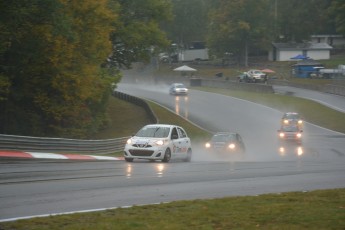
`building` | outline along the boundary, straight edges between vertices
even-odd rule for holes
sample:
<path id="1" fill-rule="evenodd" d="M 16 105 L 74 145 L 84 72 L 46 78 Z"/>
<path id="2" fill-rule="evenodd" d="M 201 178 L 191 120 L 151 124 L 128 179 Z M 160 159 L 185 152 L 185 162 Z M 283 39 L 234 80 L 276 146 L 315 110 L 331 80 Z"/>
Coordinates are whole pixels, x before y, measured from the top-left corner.
<path id="1" fill-rule="evenodd" d="M 314 43 L 326 43 L 331 46 L 335 49 L 345 49 L 345 37 L 341 35 L 312 35 L 311 38 L 311 42 Z"/>
<path id="2" fill-rule="evenodd" d="M 330 52 L 333 47 L 326 43 L 313 43 L 310 42 L 306 43 L 272 43 L 272 48 L 269 53 L 269 60 L 272 61 L 291 61 L 291 58 L 296 56 L 299 55 L 303 55 L 310 58 L 310 59 L 319 60 L 326 60 L 330 59 Z"/>

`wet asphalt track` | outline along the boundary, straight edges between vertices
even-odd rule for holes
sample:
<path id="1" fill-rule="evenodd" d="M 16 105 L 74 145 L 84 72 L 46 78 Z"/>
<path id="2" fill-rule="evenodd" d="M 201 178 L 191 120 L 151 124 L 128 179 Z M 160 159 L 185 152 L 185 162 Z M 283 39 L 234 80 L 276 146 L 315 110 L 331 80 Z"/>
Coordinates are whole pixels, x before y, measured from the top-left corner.
<path id="1" fill-rule="evenodd" d="M 126 93 L 156 101 L 189 120 L 211 131 L 235 131 L 241 133 L 247 148 L 246 158 L 240 159 L 211 156 L 202 150 L 201 143 L 193 143 L 193 158 L 191 163 L 175 162 L 164 164 L 157 162 L 136 161 L 129 163 L 122 161 L 81 161 L 0 159 L 0 219 L 66 212 L 165 202 L 177 200 L 271 193 L 291 191 L 304 191 L 329 188 L 343 188 L 345 184 L 345 135 L 306 123 L 304 130 L 305 139 L 302 146 L 285 146 L 285 152 L 279 152 L 280 145 L 276 137 L 282 112 L 259 105 L 229 97 L 199 91 L 191 90 L 187 97 L 179 97 L 168 95 L 166 86 L 149 86 L 120 84 L 118 90 Z"/>

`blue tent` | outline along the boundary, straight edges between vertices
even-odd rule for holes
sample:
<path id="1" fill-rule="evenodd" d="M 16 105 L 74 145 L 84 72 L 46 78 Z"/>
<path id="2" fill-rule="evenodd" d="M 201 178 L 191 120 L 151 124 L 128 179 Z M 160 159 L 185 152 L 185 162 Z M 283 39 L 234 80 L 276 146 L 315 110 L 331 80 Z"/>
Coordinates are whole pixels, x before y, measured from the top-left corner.
<path id="1" fill-rule="evenodd" d="M 301 60 L 305 60 L 310 58 L 308 57 L 300 54 L 296 56 L 289 59 Z"/>

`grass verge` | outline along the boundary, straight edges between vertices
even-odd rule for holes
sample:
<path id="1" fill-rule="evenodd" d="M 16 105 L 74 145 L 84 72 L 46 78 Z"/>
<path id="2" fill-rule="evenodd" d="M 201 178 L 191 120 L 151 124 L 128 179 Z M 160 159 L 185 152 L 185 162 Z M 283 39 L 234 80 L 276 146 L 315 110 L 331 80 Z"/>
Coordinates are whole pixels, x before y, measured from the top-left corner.
<path id="1" fill-rule="evenodd" d="M 321 190 L 309 192 L 293 192 L 277 194 L 268 194 L 256 196 L 249 196 L 187 201 L 179 201 L 157 205 L 135 206 L 131 208 L 121 208 L 104 211 L 78 214 L 62 215 L 11 222 L 0 223 L 0 230 L 35 230 L 33 229 L 49 230 L 112 229 L 123 230 L 128 229 L 173 230 L 178 229 L 182 230 L 199 229 L 291 229 L 345 229 L 345 189 L 334 189 L 332 190 Z"/>

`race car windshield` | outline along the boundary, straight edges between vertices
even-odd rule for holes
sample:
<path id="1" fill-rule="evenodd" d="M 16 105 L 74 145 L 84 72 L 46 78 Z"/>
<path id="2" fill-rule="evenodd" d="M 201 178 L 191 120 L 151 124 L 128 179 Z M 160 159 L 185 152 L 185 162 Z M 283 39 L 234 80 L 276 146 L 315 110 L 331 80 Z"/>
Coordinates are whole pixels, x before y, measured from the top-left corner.
<path id="1" fill-rule="evenodd" d="M 211 141 L 214 142 L 225 142 L 230 141 L 235 139 L 236 138 L 232 135 L 216 135 L 214 136 L 213 136 Z"/>
<path id="2" fill-rule="evenodd" d="M 285 118 L 290 119 L 299 119 L 299 115 L 295 114 L 289 114 L 285 116 Z"/>
<path id="3" fill-rule="evenodd" d="M 282 128 L 283 131 L 290 132 L 295 132 L 299 131 L 299 128 L 296 126 L 286 126 Z"/>
<path id="4" fill-rule="evenodd" d="M 138 134 L 137 132 L 136 136 L 141 137 L 154 137 L 163 138 L 168 137 L 170 129 L 169 127 L 145 127 L 138 131 Z"/>

